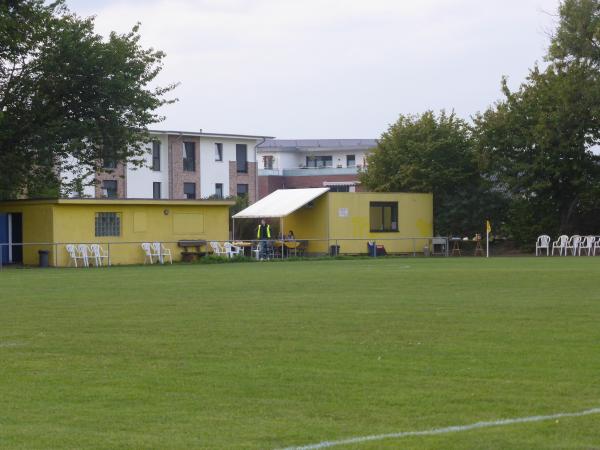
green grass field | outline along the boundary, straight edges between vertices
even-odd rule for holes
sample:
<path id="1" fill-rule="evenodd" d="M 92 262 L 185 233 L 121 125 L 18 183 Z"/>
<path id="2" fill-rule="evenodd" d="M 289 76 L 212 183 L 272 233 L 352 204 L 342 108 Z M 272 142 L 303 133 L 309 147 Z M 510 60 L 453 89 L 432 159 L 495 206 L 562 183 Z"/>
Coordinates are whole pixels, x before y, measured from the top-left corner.
<path id="1" fill-rule="evenodd" d="M 106 269 L 11 269 L 0 272 L 0 447 L 29 449 L 138 448 L 273 449 L 367 435 L 422 430 L 506 418 L 579 411 L 600 406 L 600 258 L 555 258 L 441 259 L 398 258 L 240 264 L 121 267 Z M 387 448 L 584 449 L 600 448 L 600 418 L 600 414 L 429 436 L 411 437 L 336 447 L 378 449 Z"/>

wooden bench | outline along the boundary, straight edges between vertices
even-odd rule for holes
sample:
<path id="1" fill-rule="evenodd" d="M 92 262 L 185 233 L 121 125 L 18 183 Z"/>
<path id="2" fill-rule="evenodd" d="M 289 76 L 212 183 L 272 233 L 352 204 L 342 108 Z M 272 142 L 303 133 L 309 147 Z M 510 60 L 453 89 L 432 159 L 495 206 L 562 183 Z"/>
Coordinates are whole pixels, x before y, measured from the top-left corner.
<path id="1" fill-rule="evenodd" d="M 207 255 L 206 249 L 207 241 L 203 240 L 182 240 L 178 241 L 178 247 L 183 248 L 183 250 L 181 253 L 182 261 L 187 262 L 191 262 L 196 261 L 199 257 Z M 202 251 L 201 247 L 205 247 L 205 251 Z M 189 247 L 195 250 L 188 250 Z"/>

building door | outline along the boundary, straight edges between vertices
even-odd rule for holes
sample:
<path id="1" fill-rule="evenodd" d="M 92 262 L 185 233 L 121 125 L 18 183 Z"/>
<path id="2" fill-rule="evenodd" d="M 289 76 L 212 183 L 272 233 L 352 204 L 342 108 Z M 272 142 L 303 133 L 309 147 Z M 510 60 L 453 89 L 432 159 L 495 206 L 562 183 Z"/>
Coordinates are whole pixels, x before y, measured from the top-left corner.
<path id="1" fill-rule="evenodd" d="M 9 215 L 4 213 L 0 213 L 0 257 L 3 265 L 8 263 L 9 257 L 9 249 L 7 244 L 9 243 L 9 231 L 8 227 L 9 221 Z"/>
<path id="2" fill-rule="evenodd" d="M 23 250 L 21 245 L 13 245 L 16 244 L 22 244 L 23 239 L 22 228 L 22 213 L 0 213 L 0 252 L 2 264 L 17 263 L 22 263 Z"/>
<path id="3" fill-rule="evenodd" d="M 17 264 L 21 264 L 23 261 L 23 246 L 14 244 L 23 244 L 23 238 L 22 213 L 12 213 L 8 215 L 11 217 L 11 225 L 10 230 L 12 235 L 10 240 L 13 245 L 11 245 L 11 262 Z"/>

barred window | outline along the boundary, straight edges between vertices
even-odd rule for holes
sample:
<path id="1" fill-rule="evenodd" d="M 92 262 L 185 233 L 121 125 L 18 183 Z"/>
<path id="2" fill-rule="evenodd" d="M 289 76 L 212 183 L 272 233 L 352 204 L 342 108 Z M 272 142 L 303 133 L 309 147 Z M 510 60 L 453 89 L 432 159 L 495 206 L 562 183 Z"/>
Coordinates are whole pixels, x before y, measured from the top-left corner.
<path id="1" fill-rule="evenodd" d="M 101 212 L 95 214 L 95 236 L 120 236 L 120 229 L 121 217 L 120 213 L 112 212 Z"/>

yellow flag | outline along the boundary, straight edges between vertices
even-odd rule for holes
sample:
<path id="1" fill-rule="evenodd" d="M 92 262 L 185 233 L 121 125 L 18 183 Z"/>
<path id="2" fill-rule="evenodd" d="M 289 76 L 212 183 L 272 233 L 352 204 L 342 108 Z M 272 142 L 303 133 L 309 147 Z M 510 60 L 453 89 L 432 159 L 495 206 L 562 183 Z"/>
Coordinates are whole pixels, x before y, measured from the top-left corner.
<path id="1" fill-rule="evenodd" d="M 491 224 L 489 220 L 486 220 L 486 232 L 489 233 L 491 232 L 492 228 L 491 229 Z"/>

